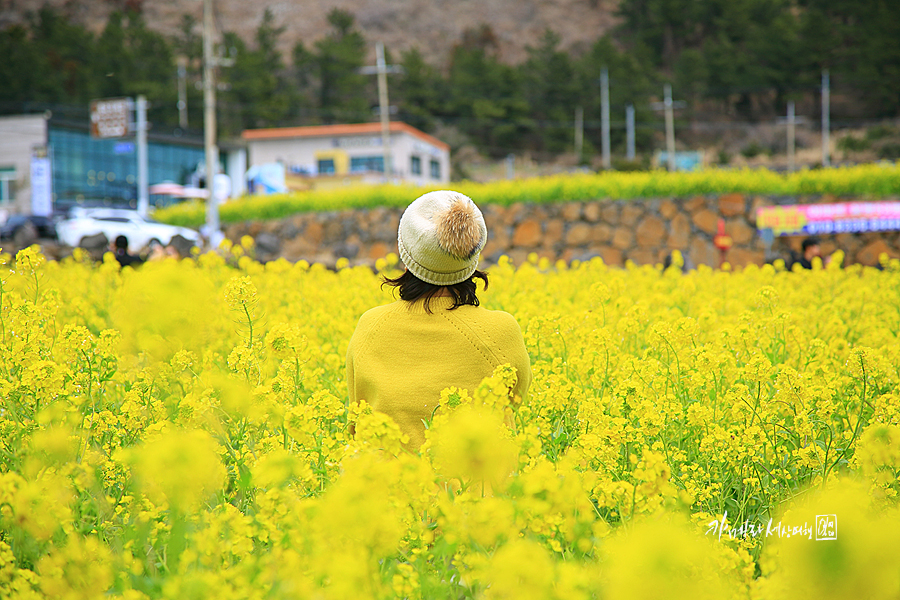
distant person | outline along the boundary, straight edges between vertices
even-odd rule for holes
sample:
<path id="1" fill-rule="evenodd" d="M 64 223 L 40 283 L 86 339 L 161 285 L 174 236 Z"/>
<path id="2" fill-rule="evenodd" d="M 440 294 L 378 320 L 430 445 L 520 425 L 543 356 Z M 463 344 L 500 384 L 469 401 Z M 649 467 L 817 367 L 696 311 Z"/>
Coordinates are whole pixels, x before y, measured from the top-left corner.
<path id="1" fill-rule="evenodd" d="M 801 255 L 797 261 L 803 269 L 812 269 L 812 265 L 814 258 L 818 257 L 822 259 L 821 247 L 820 240 L 816 237 L 809 237 L 804 239 L 801 245 Z"/>
<path id="2" fill-rule="evenodd" d="M 129 266 L 135 267 L 140 265 L 143 261 L 140 257 L 132 255 L 128 253 L 128 241 L 127 237 L 123 235 L 118 235 L 111 245 L 111 249 L 116 259 L 122 267 Z"/>

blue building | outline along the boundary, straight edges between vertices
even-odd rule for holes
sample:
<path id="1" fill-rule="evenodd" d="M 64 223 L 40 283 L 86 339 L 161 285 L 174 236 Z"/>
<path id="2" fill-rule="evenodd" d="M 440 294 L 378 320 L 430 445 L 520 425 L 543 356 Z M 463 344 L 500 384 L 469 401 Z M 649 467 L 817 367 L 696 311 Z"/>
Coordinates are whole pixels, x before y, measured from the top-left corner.
<path id="1" fill-rule="evenodd" d="M 137 207 L 137 166 L 136 143 L 133 137 L 98 140 L 90 135 L 88 119 L 71 119 L 56 116 L 50 111 L 35 115 L 0 116 L 0 210 L 7 214 L 33 212 L 32 183 L 33 162 L 38 155 L 50 158 L 52 204 L 55 212 L 61 212 L 75 205 L 109 205 Z M 205 156 L 202 136 L 158 133 L 151 130 L 148 134 L 148 177 L 150 185 L 168 181 L 190 186 L 202 184 L 205 178 Z M 232 179 L 242 183 L 246 152 L 241 147 L 220 151 L 220 162 L 226 174 L 232 166 L 238 175 Z M 151 196 L 151 205 L 162 199 Z M 36 186 L 39 191 L 47 186 Z"/>

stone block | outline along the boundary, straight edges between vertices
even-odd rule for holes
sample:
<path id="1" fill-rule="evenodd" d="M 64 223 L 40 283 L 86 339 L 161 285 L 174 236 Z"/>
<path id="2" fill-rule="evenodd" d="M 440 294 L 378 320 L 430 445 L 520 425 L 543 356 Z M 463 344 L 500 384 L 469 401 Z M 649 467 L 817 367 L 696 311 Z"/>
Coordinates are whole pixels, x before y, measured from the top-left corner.
<path id="1" fill-rule="evenodd" d="M 370 245 L 366 256 L 370 259 L 376 259 L 385 257 L 388 253 L 392 251 L 390 246 L 383 242 L 375 242 Z"/>
<path id="2" fill-rule="evenodd" d="M 518 222 L 524 211 L 524 204 L 517 202 L 507 207 L 504 214 L 503 219 L 504 224 L 508 225 L 512 225 Z"/>
<path id="3" fill-rule="evenodd" d="M 612 245 L 620 250 L 624 250 L 632 246 L 634 238 L 632 230 L 626 227 L 618 227 L 613 231 L 612 241 Z"/>
<path id="4" fill-rule="evenodd" d="M 702 264 L 715 268 L 719 265 L 719 254 L 717 250 L 713 245 L 711 241 L 699 236 L 695 236 L 691 241 L 688 256 L 693 266 L 696 267 Z"/>
<path id="5" fill-rule="evenodd" d="M 619 221 L 619 212 L 621 203 L 617 202 L 611 202 L 601 207 L 601 218 L 607 223 L 611 225 L 618 225 Z"/>
<path id="6" fill-rule="evenodd" d="M 612 238 L 613 228 L 605 223 L 597 223 L 592 226 L 591 233 L 591 241 L 595 243 L 601 243 L 601 244 L 609 242 Z"/>
<path id="7" fill-rule="evenodd" d="M 711 235 L 716 235 L 719 216 L 707 209 L 702 209 L 692 214 L 692 223 L 700 230 Z"/>
<path id="8" fill-rule="evenodd" d="M 632 201 L 623 205 L 620 218 L 620 224 L 631 227 L 635 225 L 643 214 L 643 208 L 638 201 Z"/>
<path id="9" fill-rule="evenodd" d="M 656 264 L 658 261 L 656 257 L 657 253 L 648 248 L 640 248 L 629 251 L 626 258 L 638 265 Z"/>
<path id="10" fill-rule="evenodd" d="M 540 245 L 542 238 L 541 223 L 535 219 L 526 219 L 516 227 L 513 235 L 512 246 L 520 248 L 532 248 Z"/>
<path id="11" fill-rule="evenodd" d="M 671 220 L 670 227 L 670 234 L 668 238 L 668 246 L 674 249 L 684 250 L 688 248 L 691 235 L 691 226 L 688 218 L 684 213 L 679 213 Z"/>
<path id="12" fill-rule="evenodd" d="M 892 250 L 888 244 L 882 239 L 877 239 L 867 244 L 855 253 L 855 261 L 863 265 L 872 266 L 879 264 L 879 257 L 883 252 L 892 258 L 897 258 L 897 252 Z"/>
<path id="13" fill-rule="evenodd" d="M 554 247 L 562 241 L 564 230 L 564 220 L 557 218 L 546 221 L 545 229 L 543 237 L 543 246 L 547 248 Z"/>
<path id="14" fill-rule="evenodd" d="M 739 193 L 729 193 L 719 196 L 718 202 L 720 214 L 726 217 L 733 217 L 745 214 L 746 204 L 744 195 Z"/>
<path id="15" fill-rule="evenodd" d="M 692 213 L 696 211 L 707 207 L 707 199 L 702 196 L 696 196 L 684 202 L 684 209 L 690 213 Z"/>
<path id="16" fill-rule="evenodd" d="M 586 202 L 583 209 L 583 219 L 592 223 L 598 222 L 601 218 L 601 207 L 599 202 Z"/>
<path id="17" fill-rule="evenodd" d="M 304 239 L 314 246 L 321 246 L 324 236 L 324 229 L 322 223 L 318 221 L 310 221 L 303 232 L 299 237 Z"/>
<path id="18" fill-rule="evenodd" d="M 285 241 L 282 245 L 280 255 L 287 260 L 292 262 L 296 262 L 302 259 L 307 260 L 317 252 L 317 245 L 311 243 L 308 239 L 301 235 L 293 239 Z"/>
<path id="19" fill-rule="evenodd" d="M 586 223 L 577 222 L 571 225 L 566 234 L 565 241 L 568 246 L 581 246 L 590 241 L 591 235 L 591 226 Z"/>
<path id="20" fill-rule="evenodd" d="M 765 261 L 765 255 L 764 251 L 756 250 L 750 250 L 742 248 L 730 248 L 726 255 L 726 260 L 734 267 L 745 267 L 752 264 L 759 266 L 763 265 Z"/>
<path id="21" fill-rule="evenodd" d="M 643 218 L 638 225 L 635 232 L 637 245 L 641 248 L 648 248 L 660 246 L 664 244 L 666 240 L 666 227 L 664 222 L 658 217 L 650 215 Z"/>
<path id="22" fill-rule="evenodd" d="M 580 221 L 582 213 L 582 202 L 567 202 L 562 207 L 562 218 L 566 221 L 571 223 L 572 222 Z"/>
<path id="23" fill-rule="evenodd" d="M 603 247 L 591 248 L 590 251 L 596 251 L 596 254 L 602 258 L 605 264 L 612 266 L 621 266 L 624 264 L 622 251 L 620 249 L 608 246 L 601 246 Z"/>
<path id="24" fill-rule="evenodd" d="M 742 218 L 735 220 L 726 222 L 725 230 L 727 234 L 731 236 L 735 245 L 742 245 L 750 243 L 757 235 L 756 229 L 751 227 L 744 222 Z"/>
<path id="25" fill-rule="evenodd" d="M 659 209 L 659 213 L 667 220 L 671 220 L 675 215 L 679 213 L 678 207 L 671 199 L 666 199 L 660 202 Z"/>

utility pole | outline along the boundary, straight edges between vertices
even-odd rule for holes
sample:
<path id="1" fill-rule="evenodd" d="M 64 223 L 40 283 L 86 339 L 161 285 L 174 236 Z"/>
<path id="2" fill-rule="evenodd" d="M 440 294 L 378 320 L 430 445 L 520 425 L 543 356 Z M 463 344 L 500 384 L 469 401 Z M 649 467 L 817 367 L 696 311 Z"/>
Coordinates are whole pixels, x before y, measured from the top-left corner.
<path id="1" fill-rule="evenodd" d="M 387 65 L 384 56 L 384 46 L 382 42 L 376 42 L 376 65 L 364 67 L 359 71 L 364 74 L 377 74 L 379 101 L 379 107 L 385 179 L 389 180 L 392 175 L 392 160 L 390 130 L 390 108 L 388 98 L 387 73 L 401 73 L 403 68 L 393 65 Z"/>
<path id="2" fill-rule="evenodd" d="M 148 104 L 145 96 L 139 95 L 135 104 L 136 120 L 136 143 L 137 165 L 137 187 L 138 213 L 142 216 L 147 216 L 149 208 L 148 153 L 147 130 L 148 130 L 147 115 Z"/>
<path id="3" fill-rule="evenodd" d="M 633 104 L 628 104 L 626 107 L 626 156 L 629 161 L 635 160 L 635 113 Z"/>
<path id="4" fill-rule="evenodd" d="M 805 121 L 804 117 L 795 117 L 795 106 L 794 101 L 788 101 L 787 106 L 787 114 L 786 118 L 781 118 L 777 119 L 777 123 L 785 123 L 787 126 L 787 144 L 788 166 L 788 171 L 792 173 L 795 169 L 795 126 Z"/>
<path id="5" fill-rule="evenodd" d="M 664 101 L 667 156 L 667 167 L 670 172 L 675 171 L 675 149 L 674 126 L 673 103 L 670 84 L 666 84 L 664 90 Z"/>
<path id="6" fill-rule="evenodd" d="M 583 152 L 583 107 L 577 106 L 575 113 L 575 125 L 574 138 L 576 158 L 579 165 L 581 164 Z"/>
<path id="7" fill-rule="evenodd" d="M 611 169 L 610 142 L 610 126 L 609 103 L 609 88 L 608 69 L 604 66 L 601 71 L 601 76 L 600 80 L 601 86 L 601 140 L 602 162 L 604 169 Z"/>
<path id="8" fill-rule="evenodd" d="M 667 156 L 667 167 L 670 172 L 674 172 L 676 168 L 675 155 L 674 116 L 673 112 L 675 108 L 682 108 L 686 106 L 685 101 L 672 101 L 672 92 L 670 84 L 665 84 L 664 89 L 664 103 L 652 103 L 651 105 L 654 110 L 664 110 L 665 121 Z"/>
<path id="9" fill-rule="evenodd" d="M 213 35 L 214 25 L 212 0 L 204 0 L 203 43 L 204 73 L 204 130 L 207 201 L 206 223 L 207 233 L 211 244 L 217 243 L 220 227 L 219 219 L 218 202 L 213 192 L 213 182 L 218 169 L 218 149 L 216 143 L 216 94 L 215 71 L 216 61 L 213 55 Z"/>
<path id="10" fill-rule="evenodd" d="M 829 148 L 830 142 L 830 79 L 829 72 L 826 68 L 822 73 L 821 99 L 822 105 L 822 163 L 823 167 L 830 166 L 830 152 Z"/>
<path id="11" fill-rule="evenodd" d="M 186 76 L 187 57 L 183 56 L 177 56 L 177 63 L 178 89 L 178 99 L 177 106 L 179 113 L 179 127 L 183 130 L 188 127 Z"/>

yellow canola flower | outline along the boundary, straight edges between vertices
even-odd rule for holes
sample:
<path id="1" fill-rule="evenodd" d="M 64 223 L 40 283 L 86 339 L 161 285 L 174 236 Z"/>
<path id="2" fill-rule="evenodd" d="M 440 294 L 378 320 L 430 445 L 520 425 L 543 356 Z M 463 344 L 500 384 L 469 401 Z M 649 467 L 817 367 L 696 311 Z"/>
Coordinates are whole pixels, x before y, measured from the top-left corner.
<path id="1" fill-rule="evenodd" d="M 132 452 L 131 459 L 135 476 L 141 488 L 151 500 L 159 505 L 164 503 L 183 512 L 195 510 L 205 501 L 222 488 L 226 473 L 219 456 L 219 446 L 209 433 L 202 430 L 184 430 L 170 429 L 153 437 Z"/>
<path id="2" fill-rule="evenodd" d="M 493 410 L 463 406 L 449 415 L 446 419 L 435 420 L 434 427 L 427 432 L 433 448 L 433 460 L 437 471 L 452 479 L 457 479 L 464 483 L 484 483 L 489 485 L 500 484 L 510 473 L 517 463 L 517 450 L 500 414 Z"/>

